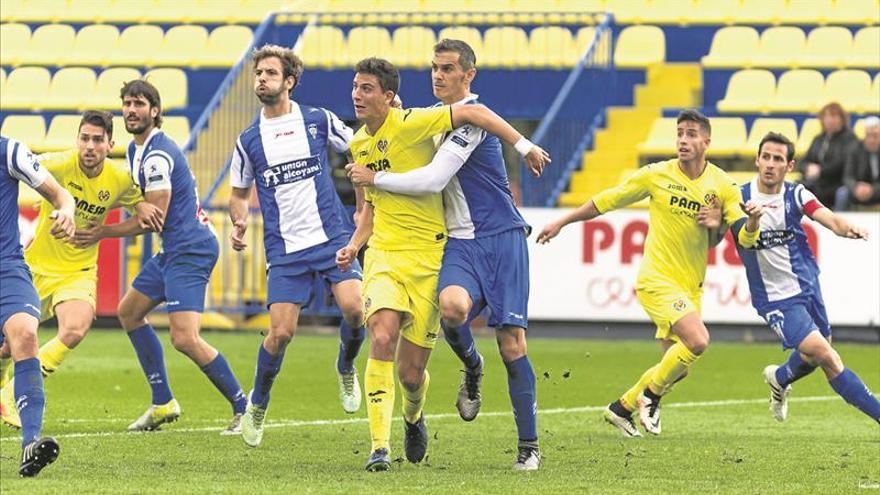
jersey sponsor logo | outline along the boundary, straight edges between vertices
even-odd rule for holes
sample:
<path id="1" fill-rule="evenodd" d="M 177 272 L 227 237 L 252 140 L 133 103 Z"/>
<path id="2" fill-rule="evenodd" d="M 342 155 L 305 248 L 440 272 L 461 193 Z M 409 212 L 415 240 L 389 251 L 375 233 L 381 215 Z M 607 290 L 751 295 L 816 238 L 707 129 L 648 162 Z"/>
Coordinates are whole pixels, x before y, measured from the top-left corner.
<path id="1" fill-rule="evenodd" d="M 83 199 L 80 199 L 74 196 L 75 203 L 76 209 L 94 215 L 100 215 L 106 212 L 107 208 L 105 207 L 90 203 Z"/>
<path id="2" fill-rule="evenodd" d="M 152 175 L 147 178 L 148 183 L 158 182 L 162 180 L 163 176 L 159 174 L 155 175 Z"/>
<path id="3" fill-rule="evenodd" d="M 789 244 L 795 239 L 795 233 L 791 230 L 763 230 L 762 228 L 758 242 L 754 249 L 768 249 Z"/>
<path id="4" fill-rule="evenodd" d="M 450 140 L 455 143 L 464 148 L 466 148 L 468 144 L 463 138 L 457 135 L 453 135 Z"/>
<path id="5" fill-rule="evenodd" d="M 281 137 L 293 135 L 295 134 L 295 130 L 286 130 L 288 131 L 279 132 L 275 133 L 274 138 L 275 139 L 277 139 Z"/>
<path id="6" fill-rule="evenodd" d="M 407 109 L 403 117 L 403 121 L 404 121 L 409 117 L 412 112 L 412 109 Z"/>
<path id="7" fill-rule="evenodd" d="M 680 197 L 675 195 L 671 195 L 669 205 L 694 211 L 698 211 L 701 206 L 699 202 L 691 200 L 685 197 Z"/>
<path id="8" fill-rule="evenodd" d="M 321 171 L 321 164 L 318 156 L 311 156 L 306 158 L 290 161 L 269 167 L 262 172 L 262 174 L 266 187 L 274 187 L 285 184 L 289 184 L 301 181 L 318 175 Z"/>
<path id="9" fill-rule="evenodd" d="M 316 139 L 318 130 L 316 123 L 312 123 L 308 125 L 308 131 L 312 138 L 312 139 Z"/>
<path id="10" fill-rule="evenodd" d="M 375 171 L 375 172 L 387 170 L 391 168 L 390 161 L 384 158 L 378 160 L 375 162 L 367 163 L 365 166 L 371 170 Z"/>
<path id="11" fill-rule="evenodd" d="M 110 198 L 110 192 L 107 190 L 100 190 L 97 195 L 98 199 L 103 202 L 107 202 Z"/>
<path id="12" fill-rule="evenodd" d="M 687 192 L 687 188 L 681 185 L 671 183 L 666 185 L 668 190 L 672 190 L 684 192 Z"/>
<path id="13" fill-rule="evenodd" d="M 80 185 L 75 183 L 76 182 L 69 181 L 71 182 L 68 182 L 67 186 L 77 190 L 79 191 L 83 191 L 83 189 Z"/>
<path id="14" fill-rule="evenodd" d="M 380 139 L 377 143 L 377 148 L 380 152 L 384 153 L 387 151 L 388 147 L 388 141 L 385 139 Z"/>

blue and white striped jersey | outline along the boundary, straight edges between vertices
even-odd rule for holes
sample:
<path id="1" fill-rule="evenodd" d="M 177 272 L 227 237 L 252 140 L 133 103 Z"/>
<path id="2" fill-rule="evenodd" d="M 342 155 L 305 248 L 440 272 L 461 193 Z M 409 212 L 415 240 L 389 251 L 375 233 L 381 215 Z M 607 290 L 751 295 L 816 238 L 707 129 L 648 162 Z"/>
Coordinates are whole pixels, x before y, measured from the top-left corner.
<path id="1" fill-rule="evenodd" d="M 18 201 L 19 181 L 22 181 L 32 188 L 37 188 L 45 181 L 48 176 L 46 169 L 40 166 L 30 149 L 24 144 L 16 140 L 0 136 L 0 260 L 8 261 L 14 259 L 23 261 L 23 254 L 20 242 L 18 221 L 19 215 Z"/>

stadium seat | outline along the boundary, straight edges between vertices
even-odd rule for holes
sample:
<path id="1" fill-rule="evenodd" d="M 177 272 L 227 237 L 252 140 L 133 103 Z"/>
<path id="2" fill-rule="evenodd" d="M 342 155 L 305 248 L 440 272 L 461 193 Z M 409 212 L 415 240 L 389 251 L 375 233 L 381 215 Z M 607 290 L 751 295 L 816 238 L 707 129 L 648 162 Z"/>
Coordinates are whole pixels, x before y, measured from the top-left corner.
<path id="1" fill-rule="evenodd" d="M 834 8 L 829 11 L 827 18 L 828 23 L 846 25 L 857 24 L 874 25 L 880 23 L 880 12 L 876 0 L 836 0 Z"/>
<path id="2" fill-rule="evenodd" d="M 853 41 L 852 52 L 847 61 L 849 67 L 857 67 L 870 68 L 876 70 L 880 65 L 880 26 L 864 27 L 856 33 Z"/>
<path id="3" fill-rule="evenodd" d="M 795 64 L 800 67 L 833 67 L 837 68 L 845 67 L 852 48 L 852 35 L 848 28 L 837 26 L 824 26 L 813 29 L 808 35 L 805 48 Z"/>
<path id="4" fill-rule="evenodd" d="M 125 122 L 122 116 L 117 113 L 114 113 L 113 120 L 113 132 L 114 146 L 109 154 L 112 156 L 124 156 L 132 137 L 127 131 L 125 126 Z"/>
<path id="5" fill-rule="evenodd" d="M 661 24 L 669 24 L 688 25 L 693 15 L 696 7 L 693 0 L 648 0 L 646 4 L 641 6 L 636 2 L 628 2 L 638 9 L 635 15 L 636 22 L 642 23 Z"/>
<path id="6" fill-rule="evenodd" d="M 94 93 L 96 82 L 96 77 L 93 69 L 81 67 L 62 68 L 55 73 L 50 84 L 48 93 L 42 98 L 34 102 L 34 107 L 41 109 L 78 110 L 84 108 L 88 98 Z"/>
<path id="7" fill-rule="evenodd" d="M 6 71 L 1 66 L 0 68 L 0 94 L 3 94 L 6 80 Z"/>
<path id="8" fill-rule="evenodd" d="M 204 27 L 195 25 L 178 25 L 169 29 L 165 34 L 162 44 L 147 65 L 152 66 L 191 66 L 194 62 L 207 48 L 208 32 Z"/>
<path id="9" fill-rule="evenodd" d="M 532 67 L 559 69 L 565 67 L 571 67 L 578 61 L 580 54 L 577 50 L 571 32 L 568 28 L 557 26 L 540 26 L 531 31 L 529 41 L 529 53 Z"/>
<path id="10" fill-rule="evenodd" d="M 336 66 L 341 67 L 352 67 L 359 61 L 368 57 L 391 53 L 391 37 L 387 29 L 383 27 L 371 26 L 358 26 L 349 31 L 347 39 L 347 50 L 343 54 L 343 58 L 336 61 Z"/>
<path id="11" fill-rule="evenodd" d="M 294 48 L 296 53 L 301 57 L 306 68 L 318 68 L 327 69 L 333 67 L 336 60 L 341 60 L 344 56 L 346 46 L 344 34 L 340 28 L 333 26 L 320 25 L 307 27 Z"/>
<path id="12" fill-rule="evenodd" d="M 48 93 L 51 76 L 48 70 L 42 67 L 21 67 L 12 71 L 7 78 L 4 93 L 0 101 L 0 109 L 5 110 L 21 110 L 30 109 Z"/>
<path id="13" fill-rule="evenodd" d="M 765 113 L 769 110 L 769 106 L 776 92 L 776 80 L 771 72 L 763 69 L 751 69 L 735 72 L 729 81 L 725 97 L 717 103 L 718 110 L 725 113 L 754 112 Z"/>
<path id="14" fill-rule="evenodd" d="M 200 67 L 230 67 L 236 64 L 242 57 L 253 41 L 253 33 L 249 27 L 238 25 L 229 25 L 216 28 L 209 35 L 206 49 L 202 55 L 195 60 L 195 64 Z"/>
<path id="15" fill-rule="evenodd" d="M 93 24 L 85 26 L 78 32 L 71 52 L 67 59 L 68 64 L 73 65 L 81 65 L 104 66 L 107 59 L 107 55 L 115 49 L 119 41 L 119 31 L 116 26 L 104 24 Z"/>
<path id="16" fill-rule="evenodd" d="M 630 26 L 623 29 L 618 38 L 614 54 L 615 65 L 620 68 L 642 68 L 665 61 L 666 53 L 665 35 L 659 27 L 653 26 Z"/>
<path id="17" fill-rule="evenodd" d="M 709 53 L 702 58 L 702 66 L 709 68 L 747 68 L 752 66 L 752 57 L 759 52 L 760 40 L 757 30 L 749 26 L 730 26 L 719 29 L 713 38 Z"/>
<path id="18" fill-rule="evenodd" d="M 803 156 L 809 148 L 814 138 L 822 132 L 820 121 L 816 118 L 809 118 L 804 120 L 796 143 L 796 154 L 799 156 Z"/>
<path id="19" fill-rule="evenodd" d="M 75 31 L 72 26 L 64 24 L 46 24 L 37 28 L 33 33 L 26 52 L 22 57 L 21 63 L 26 64 L 45 66 L 51 66 L 64 65 L 71 47 L 74 45 Z"/>
<path id="20" fill-rule="evenodd" d="M 162 44 L 164 33 L 160 27 L 155 25 L 133 25 L 122 31 L 116 48 L 109 52 L 105 64 L 119 66 L 144 66 L 146 61 L 151 59 L 153 55 Z"/>
<path id="21" fill-rule="evenodd" d="M 653 123 L 645 141 L 637 145 L 637 149 L 640 155 L 649 156 L 653 156 L 666 155 L 670 153 L 675 153 L 676 147 L 676 118 L 672 117 L 661 117 L 656 119 Z"/>
<path id="22" fill-rule="evenodd" d="M 496 26 L 485 31 L 483 36 L 484 66 L 498 68 L 509 69 L 527 66 L 529 62 L 529 41 L 525 32 L 521 27 L 505 26 Z"/>
<path id="23" fill-rule="evenodd" d="M 460 26 L 450 26 L 440 30 L 437 37 L 438 41 L 445 39 L 456 39 L 464 41 L 470 45 L 476 54 L 478 66 L 481 66 L 485 60 L 485 53 L 483 47 L 483 41 L 482 36 L 477 28 Z"/>
<path id="24" fill-rule="evenodd" d="M 0 64 L 10 66 L 17 66 L 21 63 L 22 57 L 26 54 L 31 37 L 31 30 L 26 24 L 12 23 L 0 24 Z"/>
<path id="25" fill-rule="evenodd" d="M 66 2 L 60 2 L 56 0 L 28 0 L 16 3 L 20 3 L 15 6 L 14 18 L 19 22 L 39 24 L 40 23 L 56 23 L 63 19 L 67 4 Z M 8 0 L 4 0 L 1 10 L 6 9 L 7 7 Z"/>
<path id="26" fill-rule="evenodd" d="M 831 73 L 827 76 L 824 95 L 821 101 L 825 103 L 837 100 L 846 110 L 862 113 L 870 110 L 871 100 L 871 79 L 867 72 L 859 70 L 839 70 Z"/>
<path id="27" fill-rule="evenodd" d="M 12 137 L 28 145 L 32 150 L 39 151 L 45 138 L 46 129 L 45 122 L 42 116 L 38 115 L 8 115 L 4 119 L 0 128 L 0 135 L 8 137 Z"/>
<path id="28" fill-rule="evenodd" d="M 739 153 L 745 157 L 752 157 L 756 155 L 758 151 L 758 145 L 765 135 L 769 132 L 775 132 L 783 135 L 794 142 L 796 141 L 798 136 L 796 123 L 794 119 L 786 118 L 758 118 L 753 122 L 747 139 Z"/>
<path id="29" fill-rule="evenodd" d="M 78 130 L 81 119 L 81 115 L 57 115 L 53 117 L 48 129 L 41 151 L 58 151 L 70 149 L 75 147 L 78 137 Z"/>
<path id="30" fill-rule="evenodd" d="M 722 25 L 731 24 L 737 11 L 740 6 L 740 0 L 696 0 L 696 4 L 693 10 L 690 18 L 690 22 L 695 24 Z"/>
<path id="31" fill-rule="evenodd" d="M 391 51 L 394 55 L 392 59 L 400 67 L 404 67 L 427 68 L 433 54 L 433 47 L 437 40 L 434 31 L 429 28 L 422 26 L 404 26 L 396 29 L 393 34 L 392 39 L 392 49 Z"/>
<path id="32" fill-rule="evenodd" d="M 65 22 L 73 24 L 85 24 L 87 28 L 92 23 L 101 23 L 106 22 L 106 16 L 114 7 L 114 3 L 119 3 L 115 0 L 70 0 L 66 3 L 66 7 L 60 14 L 60 18 Z"/>
<path id="33" fill-rule="evenodd" d="M 716 117 L 711 119 L 712 131 L 711 139 L 712 139 L 708 152 L 709 157 L 729 157 L 738 155 L 741 151 L 746 143 L 747 135 L 745 123 L 743 119 L 738 117 Z"/>
<path id="34" fill-rule="evenodd" d="M 753 67 L 787 68 L 795 66 L 805 48 L 806 38 L 804 33 L 799 27 L 789 26 L 769 27 L 762 33 L 759 50 L 753 57 Z"/>
<path id="35" fill-rule="evenodd" d="M 119 110 L 121 107 L 121 100 L 120 95 L 121 89 L 126 82 L 141 78 L 141 73 L 137 69 L 117 67 L 106 69 L 98 76 L 94 91 L 87 100 L 86 106 L 90 108 L 106 110 Z M 166 95 L 162 94 L 163 103 Z"/>
<path id="36" fill-rule="evenodd" d="M 876 114 L 880 113 L 880 73 L 875 74 L 871 88 L 870 99 L 868 103 L 867 111 Z"/>
<path id="37" fill-rule="evenodd" d="M 819 71 L 811 70 L 792 70 L 784 73 L 780 76 L 778 81 L 776 95 L 770 105 L 771 112 L 813 113 L 818 110 L 821 98 L 824 91 L 824 79 Z"/>
<path id="38" fill-rule="evenodd" d="M 734 22 L 742 24 L 778 24 L 785 13 L 786 7 L 786 0 L 742 0 L 740 5 L 734 12 L 733 18 Z"/>
<path id="39" fill-rule="evenodd" d="M 820 24 L 825 24 L 829 14 L 834 8 L 835 0 L 788 0 L 787 5 L 781 15 L 781 22 L 785 24 L 797 25 Z"/>
<path id="40" fill-rule="evenodd" d="M 151 70 L 145 74 L 144 78 L 156 87 L 161 97 L 163 111 L 186 107 L 188 103 L 188 82 L 186 74 L 183 70 L 176 68 L 160 68 Z"/>
<path id="41" fill-rule="evenodd" d="M 155 4 L 152 0 L 129 0 L 113 2 L 108 10 L 100 14 L 103 17 L 102 22 L 110 22 L 116 24 L 124 24 L 135 25 L 150 22 L 150 15 L 154 12 Z"/>
<path id="42" fill-rule="evenodd" d="M 183 148 L 187 144 L 190 132 L 190 127 L 188 118 L 184 116 L 165 116 L 163 119 L 162 130 L 177 143 L 179 147 Z"/>

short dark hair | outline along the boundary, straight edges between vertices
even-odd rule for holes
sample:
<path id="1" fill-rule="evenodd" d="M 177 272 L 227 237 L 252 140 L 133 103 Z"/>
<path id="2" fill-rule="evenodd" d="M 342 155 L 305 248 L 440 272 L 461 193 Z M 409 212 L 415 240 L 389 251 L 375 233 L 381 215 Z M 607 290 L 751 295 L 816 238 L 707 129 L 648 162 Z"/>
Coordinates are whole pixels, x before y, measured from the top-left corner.
<path id="1" fill-rule="evenodd" d="M 454 52 L 459 54 L 459 63 L 464 71 L 468 71 L 476 66 L 476 56 L 471 46 L 464 41 L 455 39 L 442 39 L 441 41 L 434 45 L 434 53 L 449 52 Z"/>
<path id="2" fill-rule="evenodd" d="M 769 142 L 781 144 L 787 146 L 787 162 L 794 160 L 795 146 L 793 142 L 781 133 L 772 132 L 768 132 L 761 140 L 758 147 L 758 153 L 760 154 L 765 143 Z"/>
<path id="3" fill-rule="evenodd" d="M 294 88 L 298 85 L 304 70 L 304 66 L 302 60 L 296 55 L 292 49 L 272 44 L 266 44 L 259 48 L 255 48 L 252 53 L 254 68 L 261 60 L 272 57 L 276 57 L 280 60 L 283 70 L 283 78 L 294 77 Z"/>
<path id="4" fill-rule="evenodd" d="M 108 139 L 112 139 L 113 131 L 113 124 L 112 115 L 111 113 L 99 110 L 86 110 L 83 114 L 78 129 L 80 132 L 84 124 L 90 124 L 103 129 L 107 135 Z"/>
<path id="5" fill-rule="evenodd" d="M 143 96 L 150 104 L 150 105 L 159 109 L 159 111 L 155 118 L 153 123 L 155 127 L 160 128 L 162 121 L 162 115 L 161 99 L 157 88 L 145 79 L 137 79 L 124 83 L 120 93 L 120 98 L 124 100 L 124 96 L 136 97 Z"/>
<path id="6" fill-rule="evenodd" d="M 698 123 L 707 136 L 711 136 L 711 125 L 708 118 L 696 109 L 687 109 L 680 113 L 677 118 L 677 124 L 679 124 L 686 121 Z"/>
<path id="7" fill-rule="evenodd" d="M 399 70 L 390 62 L 384 59 L 373 57 L 360 60 L 355 67 L 355 72 L 359 74 L 370 74 L 376 76 L 382 91 L 391 91 L 397 94 L 399 90 L 400 82 Z"/>

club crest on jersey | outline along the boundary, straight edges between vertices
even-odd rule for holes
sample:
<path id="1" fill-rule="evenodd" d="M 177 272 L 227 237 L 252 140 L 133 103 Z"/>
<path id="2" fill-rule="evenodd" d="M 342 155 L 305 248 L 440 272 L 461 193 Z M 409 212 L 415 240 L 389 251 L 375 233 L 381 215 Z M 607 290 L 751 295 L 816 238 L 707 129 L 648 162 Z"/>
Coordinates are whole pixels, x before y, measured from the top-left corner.
<path id="1" fill-rule="evenodd" d="M 676 301 L 672 304 L 673 311 L 674 310 L 680 312 L 684 310 L 687 306 L 686 300 L 680 299 Z"/>
<path id="2" fill-rule="evenodd" d="M 312 123 L 308 125 L 308 131 L 312 138 L 316 140 L 318 130 L 316 124 Z"/>
<path id="3" fill-rule="evenodd" d="M 718 198 L 716 192 L 714 191 L 710 191 L 705 194 L 704 199 L 705 204 L 711 206 L 716 206 L 718 202 Z"/>
<path id="4" fill-rule="evenodd" d="M 110 192 L 106 190 L 100 190 L 97 195 L 98 199 L 103 202 L 109 201 L 110 197 Z"/>
<path id="5" fill-rule="evenodd" d="M 387 151 L 388 145 L 388 141 L 384 139 L 382 139 L 377 142 L 377 148 L 381 153 L 385 153 Z"/>

